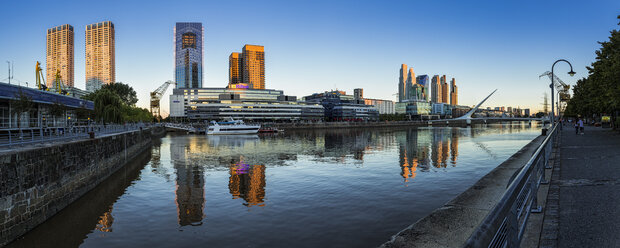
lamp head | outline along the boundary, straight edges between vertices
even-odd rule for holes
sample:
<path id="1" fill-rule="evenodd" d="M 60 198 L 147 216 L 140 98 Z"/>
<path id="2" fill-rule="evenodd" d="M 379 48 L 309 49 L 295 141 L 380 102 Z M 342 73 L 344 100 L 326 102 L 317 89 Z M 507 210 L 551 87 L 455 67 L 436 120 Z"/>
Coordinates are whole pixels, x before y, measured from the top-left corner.
<path id="1" fill-rule="evenodd" d="M 575 75 L 577 73 L 572 70 L 569 72 L 568 73 L 571 77 Z"/>

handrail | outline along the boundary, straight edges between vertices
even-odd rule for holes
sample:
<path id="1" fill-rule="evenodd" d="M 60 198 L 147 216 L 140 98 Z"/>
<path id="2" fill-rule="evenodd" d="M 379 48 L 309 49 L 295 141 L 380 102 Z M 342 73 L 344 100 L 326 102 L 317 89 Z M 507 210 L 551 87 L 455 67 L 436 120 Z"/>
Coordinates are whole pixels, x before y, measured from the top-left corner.
<path id="1" fill-rule="evenodd" d="M 501 199 L 465 243 L 464 247 L 518 247 L 522 238 L 530 212 L 539 213 L 542 211 L 542 207 L 538 205 L 537 195 L 540 184 L 546 184 L 545 177 L 545 169 L 549 169 L 548 164 L 552 151 L 554 139 L 557 134 L 558 125 L 554 125 L 542 143 L 507 188 Z"/>

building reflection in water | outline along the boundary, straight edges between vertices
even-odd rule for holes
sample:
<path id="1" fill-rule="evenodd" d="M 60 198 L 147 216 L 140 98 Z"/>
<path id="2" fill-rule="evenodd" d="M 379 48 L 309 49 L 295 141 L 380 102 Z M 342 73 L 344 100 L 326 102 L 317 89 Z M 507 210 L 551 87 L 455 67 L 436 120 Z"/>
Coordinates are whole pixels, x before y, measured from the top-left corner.
<path id="1" fill-rule="evenodd" d="M 96 225 L 95 229 L 102 232 L 112 232 L 112 225 L 114 221 L 114 219 L 112 215 L 112 207 L 111 205 L 108 211 L 107 211 L 99 217 L 98 223 Z"/>
<path id="2" fill-rule="evenodd" d="M 265 196 L 265 165 L 251 165 L 245 162 L 241 158 L 240 162 L 234 163 L 230 166 L 229 173 L 230 173 L 229 182 L 229 190 L 234 199 L 241 198 L 245 200 L 244 206 L 265 206 L 264 200 Z"/>
<path id="3" fill-rule="evenodd" d="M 205 183 L 203 167 L 190 165 L 187 160 L 187 155 L 189 147 L 182 145 L 175 145 L 174 142 L 171 146 L 171 153 L 174 167 L 176 171 L 176 192 L 175 190 L 177 208 L 179 225 L 183 226 L 190 225 L 196 226 L 202 224 L 202 221 L 205 217 L 204 211 L 205 203 Z"/>
<path id="4" fill-rule="evenodd" d="M 401 175 L 407 183 L 416 176 L 416 172 L 423 171 L 428 171 L 431 166 L 438 168 L 446 168 L 449 158 L 451 166 L 456 166 L 458 154 L 458 142 L 459 136 L 458 129 L 452 129 L 435 128 L 431 129 L 416 129 L 407 130 L 404 139 L 399 139 L 399 161 L 401 169 Z"/>

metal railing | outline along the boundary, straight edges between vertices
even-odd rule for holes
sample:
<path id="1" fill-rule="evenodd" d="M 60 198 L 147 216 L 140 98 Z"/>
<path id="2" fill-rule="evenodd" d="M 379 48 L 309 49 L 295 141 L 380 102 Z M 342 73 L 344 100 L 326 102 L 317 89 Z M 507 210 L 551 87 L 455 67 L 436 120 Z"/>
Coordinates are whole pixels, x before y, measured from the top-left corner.
<path id="1" fill-rule="evenodd" d="M 140 130 L 138 129 L 150 127 L 150 124 L 144 123 L 137 123 L 133 124 L 97 125 L 74 126 L 68 127 L 47 127 L 33 128 L 13 129 L 0 129 L 0 149 L 10 148 L 33 144 L 75 140 L 89 138 L 91 132 L 96 136 L 118 133 L 122 132 Z"/>
<path id="2" fill-rule="evenodd" d="M 551 128 L 543 142 L 509 185 L 500 200 L 494 208 L 473 233 L 463 247 L 518 247 L 521 241 L 530 213 L 538 213 L 542 212 L 542 208 L 538 203 L 537 195 L 540 184 L 546 184 L 549 182 L 545 180 L 545 169 L 550 169 L 549 160 L 551 158 L 554 140 L 558 132 L 557 124 Z"/>

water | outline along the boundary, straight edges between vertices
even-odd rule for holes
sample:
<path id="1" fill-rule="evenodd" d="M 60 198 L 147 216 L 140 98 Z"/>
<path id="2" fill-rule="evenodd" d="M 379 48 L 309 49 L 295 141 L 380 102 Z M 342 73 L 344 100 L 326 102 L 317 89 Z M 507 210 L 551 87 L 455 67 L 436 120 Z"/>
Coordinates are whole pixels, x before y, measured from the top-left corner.
<path id="1" fill-rule="evenodd" d="M 9 247 L 194 247 L 198 246 L 225 247 L 375 247 L 388 240 L 391 236 L 446 203 L 540 134 L 540 127 L 513 124 L 471 128 L 371 129 L 290 131 L 283 135 L 257 136 L 230 136 L 178 135 L 170 134 L 92 191 L 14 243 Z"/>

